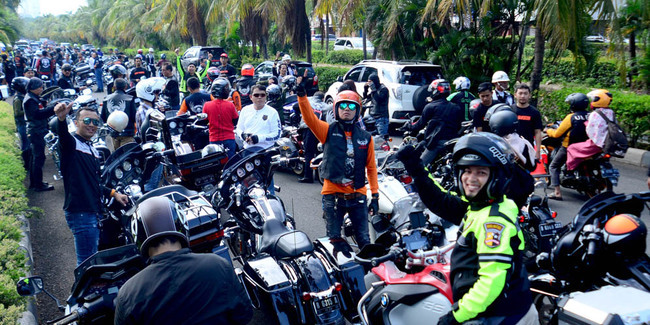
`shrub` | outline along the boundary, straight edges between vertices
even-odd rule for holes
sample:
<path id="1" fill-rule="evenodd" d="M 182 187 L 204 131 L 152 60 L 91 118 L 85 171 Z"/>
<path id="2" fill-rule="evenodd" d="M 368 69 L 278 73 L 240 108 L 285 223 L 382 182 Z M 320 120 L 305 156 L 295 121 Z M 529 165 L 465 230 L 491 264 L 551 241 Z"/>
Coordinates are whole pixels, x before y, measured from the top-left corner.
<path id="1" fill-rule="evenodd" d="M 613 95 L 613 101 L 611 106 L 616 113 L 616 117 L 620 124 L 628 134 L 632 146 L 636 146 L 640 137 L 646 135 L 650 135 L 650 117 L 647 112 L 650 112 L 650 95 L 639 95 L 634 93 L 621 91 L 614 91 L 610 90 Z M 562 120 L 569 112 L 569 106 L 563 101 L 569 94 L 579 92 L 587 94 L 591 90 L 590 88 L 575 86 L 571 86 L 558 90 L 550 90 L 541 89 L 539 93 L 538 107 L 543 116 L 547 117 L 549 121 Z"/>
<path id="2" fill-rule="evenodd" d="M 330 51 L 325 60 L 326 63 L 332 64 L 353 65 L 359 63 L 363 58 L 363 50 L 343 50 L 341 51 Z"/>
<path id="3" fill-rule="evenodd" d="M 28 204 L 23 183 L 25 173 L 16 143 L 15 130 L 12 107 L 7 102 L 0 102 L 0 324 L 16 324 L 17 320 L 25 309 L 26 299 L 18 295 L 15 289 L 15 284 L 25 273 L 27 258 L 19 246 L 19 242 L 22 237 L 19 223 L 16 219 L 16 215 L 23 213 L 27 210 Z"/>
<path id="4" fill-rule="evenodd" d="M 580 72 L 573 60 L 559 60 L 554 63 L 545 63 L 543 73 L 544 78 L 558 81 L 582 83 L 588 86 L 602 88 L 606 88 L 611 87 L 620 83 L 620 73 L 619 68 L 615 62 L 605 61 L 600 61 L 596 63 L 591 67 L 587 67 L 584 72 Z"/>
<path id="5" fill-rule="evenodd" d="M 325 91 L 336 81 L 339 76 L 343 77 L 347 71 L 350 69 L 346 67 L 315 66 L 314 67 L 315 71 L 318 76 L 319 80 L 319 86 L 320 90 Z"/>

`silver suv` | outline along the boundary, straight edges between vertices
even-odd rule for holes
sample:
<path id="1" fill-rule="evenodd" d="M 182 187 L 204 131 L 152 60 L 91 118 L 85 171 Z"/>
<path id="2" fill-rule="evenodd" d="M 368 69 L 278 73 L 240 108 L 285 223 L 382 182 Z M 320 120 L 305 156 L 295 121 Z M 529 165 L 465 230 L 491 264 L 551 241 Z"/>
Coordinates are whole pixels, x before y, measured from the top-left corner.
<path id="1" fill-rule="evenodd" d="M 375 60 L 363 60 L 348 71 L 344 77 L 339 77 L 337 81 L 330 86 L 325 96 L 325 102 L 332 103 L 343 81 L 349 79 L 354 80 L 359 94 L 363 95 L 364 86 L 372 73 L 376 73 L 381 83 L 389 89 L 389 115 L 391 123 L 402 123 L 408 119 L 408 115 L 420 115 L 429 95 L 427 91 L 428 86 L 433 80 L 443 78 L 441 66 L 433 64 L 427 61 L 397 61 Z"/>

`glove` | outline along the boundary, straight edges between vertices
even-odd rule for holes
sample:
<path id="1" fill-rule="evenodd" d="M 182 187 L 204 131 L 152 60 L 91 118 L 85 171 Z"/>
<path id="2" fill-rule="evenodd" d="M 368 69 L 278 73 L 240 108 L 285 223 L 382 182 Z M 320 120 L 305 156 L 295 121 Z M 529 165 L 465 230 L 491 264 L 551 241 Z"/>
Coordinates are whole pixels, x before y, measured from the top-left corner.
<path id="1" fill-rule="evenodd" d="M 297 95 L 298 97 L 302 97 L 306 96 L 306 90 L 303 84 L 302 83 L 298 83 L 300 84 L 295 85 L 293 90 Z"/>
<path id="2" fill-rule="evenodd" d="M 453 315 L 452 311 L 449 311 L 449 312 L 439 319 L 437 324 L 440 325 L 454 325 L 459 324 Z"/>
<path id="3" fill-rule="evenodd" d="M 372 194 L 372 198 L 369 207 L 369 214 L 372 215 L 377 215 L 379 207 L 378 204 L 379 195 L 377 194 Z"/>
<path id="4" fill-rule="evenodd" d="M 420 169 L 423 169 L 423 166 L 420 157 L 423 151 L 424 146 L 416 147 L 412 145 L 407 145 L 400 149 L 397 153 L 397 159 L 401 161 L 404 165 L 408 173 L 412 175 Z"/>

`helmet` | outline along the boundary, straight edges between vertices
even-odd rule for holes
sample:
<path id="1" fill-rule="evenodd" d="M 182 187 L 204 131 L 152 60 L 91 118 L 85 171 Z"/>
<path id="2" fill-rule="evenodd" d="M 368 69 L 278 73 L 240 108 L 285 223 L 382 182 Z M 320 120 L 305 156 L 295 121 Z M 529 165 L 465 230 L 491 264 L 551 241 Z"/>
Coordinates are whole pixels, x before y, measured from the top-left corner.
<path id="1" fill-rule="evenodd" d="M 241 74 L 243 76 L 254 76 L 254 68 L 252 64 L 247 64 L 249 63 L 242 65 Z"/>
<path id="2" fill-rule="evenodd" d="M 297 83 L 297 80 L 295 76 L 288 75 L 284 77 L 281 82 L 285 85 L 284 86 L 288 88 L 288 89 L 292 89 Z"/>
<path id="3" fill-rule="evenodd" d="M 187 237 L 183 234 L 177 231 L 176 224 L 179 220 L 176 208 L 175 203 L 168 198 L 161 196 L 148 198 L 139 204 L 131 223 L 131 230 L 135 242 L 140 248 L 141 253 L 145 258 L 149 258 L 149 249 L 156 241 L 156 239 L 166 237 L 173 237 L 179 241 L 183 247 L 189 247 L 189 243 Z"/>
<path id="4" fill-rule="evenodd" d="M 203 158 L 216 153 L 221 153 L 225 152 L 223 145 L 213 144 L 208 144 L 201 150 L 201 154 L 202 158 Z"/>
<path id="5" fill-rule="evenodd" d="M 144 57 L 140 54 L 138 54 L 134 57 L 134 61 L 135 59 L 139 59 L 142 60 L 143 58 Z"/>
<path id="6" fill-rule="evenodd" d="M 218 78 L 212 82 L 211 91 L 211 93 L 215 98 L 226 99 L 229 97 L 230 91 L 230 84 L 227 79 L 223 78 Z"/>
<path id="7" fill-rule="evenodd" d="M 357 120 L 360 113 L 361 105 L 361 99 L 358 93 L 354 91 L 350 90 L 344 90 L 337 94 L 334 104 L 334 111 L 336 119 L 340 121 L 338 113 L 338 106 L 342 103 L 348 102 L 349 103 L 355 103 L 359 106 L 355 111 L 355 117 L 350 121 L 341 121 L 341 122 L 353 124 Z"/>
<path id="8" fill-rule="evenodd" d="M 605 89 L 598 89 L 592 91 L 587 94 L 587 96 L 590 100 L 592 109 L 595 108 L 602 108 L 609 107 L 613 97 L 609 91 Z"/>
<path id="9" fill-rule="evenodd" d="M 503 71 L 497 71 L 493 74 L 492 79 L 492 83 L 500 82 L 505 81 L 505 82 L 509 82 L 510 80 L 507 74 Z"/>
<path id="10" fill-rule="evenodd" d="M 444 79 L 437 79 L 432 81 L 428 88 L 428 92 L 432 93 L 432 98 L 435 99 L 445 97 L 445 98 L 450 94 L 451 90 L 450 84 Z"/>
<path id="11" fill-rule="evenodd" d="M 209 82 L 213 82 L 216 81 L 217 78 L 219 78 L 220 72 L 219 68 L 215 67 L 211 67 L 207 69 L 206 75 L 207 77 Z"/>
<path id="12" fill-rule="evenodd" d="M 154 51 L 154 49 L 153 48 L 149 48 L 148 52 L 151 53 L 155 52 Z"/>
<path id="13" fill-rule="evenodd" d="M 112 66 L 108 69 L 110 73 L 113 78 L 117 78 L 121 76 L 126 76 L 127 72 L 126 68 L 123 66 L 119 64 L 117 64 Z"/>
<path id="14" fill-rule="evenodd" d="M 515 132 L 516 132 L 518 124 L 517 114 L 509 110 L 503 110 L 493 114 L 489 120 L 490 131 L 502 137 Z"/>
<path id="15" fill-rule="evenodd" d="M 122 132 L 126 127 L 129 119 L 127 114 L 125 112 L 118 110 L 116 110 L 110 114 L 107 119 L 107 123 L 109 127 L 118 132 Z"/>
<path id="16" fill-rule="evenodd" d="M 166 54 L 164 53 L 161 54 L 161 59 L 166 60 Z"/>
<path id="17" fill-rule="evenodd" d="M 616 215 L 611 218 L 606 222 L 603 230 L 604 240 L 607 245 L 607 249 L 616 256 L 623 255 L 626 257 L 636 257 L 644 255 L 646 248 L 646 240 L 647 230 L 646 226 L 640 218 L 632 214 L 625 213 Z"/>
<path id="18" fill-rule="evenodd" d="M 15 77 L 12 81 L 11 85 L 12 89 L 13 89 L 19 93 L 24 95 L 27 91 L 27 86 L 29 82 L 29 78 L 23 77 Z"/>
<path id="19" fill-rule="evenodd" d="M 468 77 L 463 76 L 459 76 L 461 77 L 457 77 L 453 82 L 454 86 L 457 91 L 464 90 L 469 90 L 471 86 L 471 82 Z"/>
<path id="20" fill-rule="evenodd" d="M 486 132 L 478 132 L 465 135 L 459 139 L 454 147 L 452 159 L 455 165 L 455 183 L 464 197 L 465 195 L 464 189 L 461 183 L 461 177 L 464 167 L 469 166 L 483 166 L 490 167 L 490 175 L 488 181 L 479 194 L 480 197 L 471 198 L 473 201 L 482 200 L 491 200 L 500 199 L 504 194 L 509 185 L 512 174 L 514 154 L 506 141 L 502 138 L 494 134 Z"/>
<path id="21" fill-rule="evenodd" d="M 63 64 L 63 66 L 61 68 L 62 71 L 72 71 L 72 66 L 70 64 L 66 63 L 67 64 Z"/>
<path id="22" fill-rule="evenodd" d="M 268 86 L 266 90 L 267 94 L 267 101 L 273 102 L 281 98 L 282 94 L 282 91 L 280 87 L 276 84 L 272 84 Z"/>
<path id="23" fill-rule="evenodd" d="M 82 108 L 87 108 L 96 110 L 100 107 L 99 106 L 96 99 L 91 95 L 83 95 L 78 97 L 78 98 L 74 100 L 73 105 L 77 107 L 77 109 Z"/>
<path id="24" fill-rule="evenodd" d="M 282 59 L 284 61 L 289 61 L 291 60 L 291 56 L 289 54 L 285 54 Z"/>
<path id="25" fill-rule="evenodd" d="M 588 97 L 584 94 L 580 93 L 574 93 L 569 95 L 565 98 L 565 102 L 569 104 L 570 106 L 571 111 L 586 111 L 589 106 L 590 101 Z"/>
<path id="26" fill-rule="evenodd" d="M 492 115 L 498 112 L 505 111 L 512 111 L 511 107 L 508 105 L 503 103 L 499 103 L 490 107 L 485 114 L 485 115 L 484 119 L 488 121 L 490 120 Z"/>
<path id="27" fill-rule="evenodd" d="M 143 50 L 142 49 L 138 49 L 137 53 L 139 54 L 143 54 Z"/>
<path id="28" fill-rule="evenodd" d="M 27 90 L 29 91 L 37 89 L 41 87 L 43 87 L 44 83 L 43 82 L 40 78 L 36 77 L 31 77 L 33 78 L 30 78 L 27 86 Z"/>
<path id="29" fill-rule="evenodd" d="M 139 82 L 136 86 L 136 93 L 138 98 L 151 102 L 153 102 L 156 96 L 156 94 L 162 92 L 163 89 L 166 82 L 164 78 L 158 77 L 154 77 L 152 78 L 146 79 Z"/>

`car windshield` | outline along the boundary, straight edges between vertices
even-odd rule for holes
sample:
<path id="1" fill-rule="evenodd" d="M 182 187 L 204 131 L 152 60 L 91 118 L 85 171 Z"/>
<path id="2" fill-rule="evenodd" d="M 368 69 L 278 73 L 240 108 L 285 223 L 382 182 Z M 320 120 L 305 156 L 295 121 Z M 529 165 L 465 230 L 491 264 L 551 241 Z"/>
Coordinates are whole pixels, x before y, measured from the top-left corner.
<path id="1" fill-rule="evenodd" d="M 349 40 L 352 42 L 354 48 L 360 48 L 360 50 L 363 46 L 363 42 L 362 39 L 353 39 Z M 368 48 L 370 44 L 367 41 L 366 45 Z"/>
<path id="2" fill-rule="evenodd" d="M 419 86 L 427 85 L 434 80 L 443 78 L 442 72 L 439 67 L 431 66 L 408 66 L 403 68 L 399 74 L 398 79 L 400 84 Z"/>

